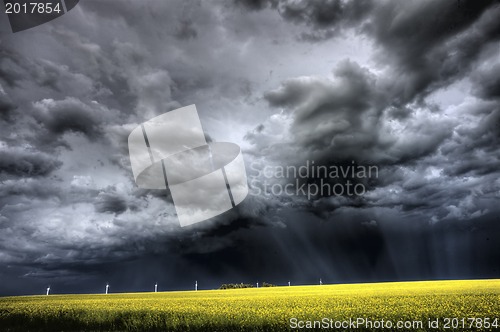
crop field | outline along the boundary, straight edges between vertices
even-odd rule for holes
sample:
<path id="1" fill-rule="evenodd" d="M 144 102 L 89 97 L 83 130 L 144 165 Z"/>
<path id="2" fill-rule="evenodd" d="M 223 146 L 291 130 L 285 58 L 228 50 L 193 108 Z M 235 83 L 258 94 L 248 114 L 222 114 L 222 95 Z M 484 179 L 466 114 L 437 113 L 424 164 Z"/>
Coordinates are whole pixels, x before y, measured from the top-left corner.
<path id="1" fill-rule="evenodd" d="M 382 331 L 489 331 L 500 330 L 500 280 L 472 280 L 468 281 L 441 281 L 330 285 L 280 287 L 174 292 L 79 295 L 23 296 L 0 298 L 0 331 L 259 331 L 320 330 L 321 326 L 338 330 L 351 331 L 375 330 Z"/>

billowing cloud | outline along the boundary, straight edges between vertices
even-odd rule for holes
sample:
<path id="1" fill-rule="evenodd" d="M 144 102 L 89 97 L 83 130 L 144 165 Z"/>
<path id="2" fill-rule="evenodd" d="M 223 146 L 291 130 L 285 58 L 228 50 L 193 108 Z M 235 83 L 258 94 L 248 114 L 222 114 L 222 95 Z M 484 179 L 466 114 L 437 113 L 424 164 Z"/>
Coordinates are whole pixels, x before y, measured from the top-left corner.
<path id="1" fill-rule="evenodd" d="M 28 148 L 19 148 L 7 147 L 4 143 L 0 147 L 0 172 L 1 176 L 6 177 L 12 176 L 19 177 L 33 177 L 46 176 L 59 167 L 61 163 L 53 158 L 51 155 L 33 150 Z"/>

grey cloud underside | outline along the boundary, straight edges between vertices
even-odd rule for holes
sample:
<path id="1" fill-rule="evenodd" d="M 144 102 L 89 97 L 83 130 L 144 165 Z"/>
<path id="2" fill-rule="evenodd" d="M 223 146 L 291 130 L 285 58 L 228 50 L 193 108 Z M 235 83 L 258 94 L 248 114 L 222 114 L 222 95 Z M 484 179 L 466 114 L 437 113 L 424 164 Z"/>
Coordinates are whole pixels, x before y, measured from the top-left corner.
<path id="1" fill-rule="evenodd" d="M 415 3 L 397 3 L 387 2 L 375 7 L 363 21 L 362 33 L 375 39 L 377 60 L 385 70 L 377 74 L 348 60 L 339 63 L 333 71 L 333 78 L 313 77 L 288 78 L 280 87 L 265 94 L 266 99 L 272 107 L 283 109 L 291 125 L 285 130 L 289 148 L 283 148 L 282 143 L 269 141 L 269 136 L 274 129 L 270 123 L 262 125 L 246 136 L 256 147 L 255 154 L 272 152 L 275 160 L 286 160 L 289 164 L 299 154 L 297 165 L 307 159 L 318 160 L 324 164 L 341 163 L 351 160 L 380 166 L 383 173 L 376 186 L 363 202 L 362 206 L 379 206 L 400 207 L 404 210 L 433 210 L 436 218 L 451 215 L 448 210 L 467 205 L 464 200 L 475 201 L 467 206 L 476 213 L 483 213 L 477 201 L 487 197 L 493 202 L 498 196 L 498 118 L 500 110 L 495 88 L 496 80 L 486 73 L 496 69 L 498 56 L 500 26 L 496 18 L 500 7 L 493 2 L 477 4 L 464 2 L 459 5 L 441 2 Z M 444 109 L 427 98 L 431 93 L 470 76 L 476 84 L 470 94 L 479 100 L 452 110 Z M 322 29 L 325 25 L 314 18 L 301 16 L 301 20 L 315 29 Z M 489 180 L 463 185 L 464 176 L 478 176 Z M 430 179 L 427 172 L 434 166 L 442 176 Z M 319 8 L 328 11 L 329 2 L 313 2 Z M 473 188 L 480 191 L 484 197 L 469 192 Z M 463 216 L 472 213 L 462 211 L 452 216 Z M 351 200 L 345 200 L 343 204 L 352 205 Z M 340 24 L 332 18 L 331 25 Z M 483 61 L 494 63 L 482 65 Z"/>
<path id="2" fill-rule="evenodd" d="M 37 177 L 49 175 L 54 170 L 58 168 L 61 164 L 61 162 L 57 161 L 50 155 L 34 151 L 31 153 L 23 149 L 19 149 L 13 148 L 14 149 L 0 151 L 0 167 L 4 177 L 14 176 L 23 177 L 23 176 L 30 177 Z"/>
<path id="3" fill-rule="evenodd" d="M 381 175 L 363 198 L 328 197 L 318 200 L 310 209 L 317 215 L 334 220 L 340 210 L 352 207 L 368 209 L 383 207 L 401 211 L 402 218 L 413 216 L 432 222 L 440 220 L 464 220 L 484 215 L 490 211 L 496 211 L 495 204 L 499 197 L 499 118 L 500 110 L 495 75 L 498 64 L 500 26 L 497 19 L 500 8 L 496 2 L 473 3 L 464 2 L 459 5 L 444 2 L 398 3 L 387 1 L 371 9 L 368 14 L 359 16 L 359 32 L 374 39 L 375 47 L 375 59 L 379 66 L 375 71 L 347 60 L 336 65 L 331 78 L 309 76 L 287 79 L 277 88 L 264 94 L 270 106 L 283 111 L 281 118 L 287 121 L 287 125 L 277 127 L 275 119 L 263 123 L 247 134 L 246 139 L 256 147 L 252 152 L 260 158 L 265 155 L 277 164 L 301 166 L 308 159 L 324 164 L 344 164 L 350 160 L 379 166 Z M 285 11 L 280 12 L 285 19 L 310 26 L 314 33 L 319 31 L 329 38 L 335 38 L 333 29 L 347 28 L 349 17 L 343 17 L 344 23 L 333 16 L 328 23 L 310 13 L 328 11 L 329 6 L 341 6 L 340 2 L 306 2 L 293 2 L 293 6 L 301 7 L 315 6 L 314 10 L 298 11 L 297 15 L 287 16 Z M 470 77 L 475 85 L 469 91 L 470 99 L 458 107 L 443 107 L 431 100 L 432 94 Z M 278 136 L 287 138 L 286 145 L 274 138 Z M 437 170 L 437 176 L 428 174 Z M 272 6 L 288 5 L 284 2 Z"/>
<path id="4" fill-rule="evenodd" d="M 149 278 L 162 275 L 173 286 L 186 284 L 171 272 L 177 268 L 186 270 L 186 279 L 203 276 L 215 283 L 260 280 L 280 282 L 278 270 L 306 283 L 321 277 L 347 281 L 407 278 L 498 276 L 498 214 L 500 154 L 500 62 L 500 5 L 494 1 L 258 1 L 213 2 L 181 1 L 170 4 L 160 1 L 137 2 L 109 1 L 84 1 L 67 15 L 37 29 L 19 34 L 0 32 L 0 260 L 5 267 L 0 274 L 16 286 L 14 275 L 24 275 L 30 280 L 80 280 L 77 275 L 118 280 L 126 291 L 126 278 L 137 278 L 138 290 L 144 281 L 133 271 L 146 269 Z M 239 141 L 248 165 L 302 165 L 308 159 L 324 165 L 357 163 L 378 165 L 380 176 L 367 184 L 368 192 L 362 197 L 319 197 L 312 200 L 271 195 L 249 196 L 240 206 L 212 221 L 184 230 L 179 227 L 169 191 L 139 189 L 133 184 L 126 138 L 133 128 L 156 115 L 196 102 L 209 141 Z M 344 50 L 362 39 L 368 46 L 366 62 Z M 130 272 L 120 276 L 118 272 L 124 265 Z M 481 260 L 469 253 L 473 245 Z M 326 61 L 330 71 L 317 69 Z M 338 60 L 335 53 L 352 55 Z M 146 261 L 157 267 L 142 267 Z"/>

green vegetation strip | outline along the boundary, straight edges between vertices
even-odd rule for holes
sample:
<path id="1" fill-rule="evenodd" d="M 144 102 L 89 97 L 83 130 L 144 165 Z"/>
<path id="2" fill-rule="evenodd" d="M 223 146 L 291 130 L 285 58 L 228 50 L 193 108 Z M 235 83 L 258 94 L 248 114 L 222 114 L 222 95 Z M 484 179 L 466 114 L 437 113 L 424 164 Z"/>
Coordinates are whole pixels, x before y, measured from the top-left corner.
<path id="1" fill-rule="evenodd" d="M 255 288 L 201 291 L 83 295 L 24 296 L 0 298 L 0 331 L 277 331 L 298 330 L 291 328 L 291 320 L 305 324 L 316 320 L 347 321 L 362 318 L 389 321 L 422 321 L 424 326 L 408 329 L 378 329 L 366 327 L 347 327 L 340 330 L 419 331 L 491 331 L 500 330 L 500 280 L 472 280 L 468 281 L 441 281 L 335 285 Z M 465 319 L 465 327 L 445 329 L 445 318 Z M 469 326 L 468 318 L 489 318 L 489 324 L 478 324 L 475 320 L 473 326 Z M 430 328 L 427 322 L 440 319 L 438 328 Z M 495 318 L 499 327 L 493 326 Z"/>

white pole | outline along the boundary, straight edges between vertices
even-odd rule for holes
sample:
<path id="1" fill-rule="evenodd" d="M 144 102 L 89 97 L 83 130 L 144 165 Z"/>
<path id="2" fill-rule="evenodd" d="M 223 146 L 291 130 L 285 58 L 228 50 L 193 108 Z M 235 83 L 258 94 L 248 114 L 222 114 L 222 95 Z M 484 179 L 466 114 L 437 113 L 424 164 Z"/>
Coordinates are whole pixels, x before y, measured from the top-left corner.
<path id="1" fill-rule="evenodd" d="M 156 282 L 155 287 L 155 294 L 157 291 L 157 286 L 158 286 Z"/>
<path id="2" fill-rule="evenodd" d="M 49 286 L 46 291 L 46 295 L 48 296 L 50 291 L 50 286 Z"/>
<path id="3" fill-rule="evenodd" d="M 109 284 L 107 284 L 106 287 L 105 294 L 108 294 Z"/>
<path id="4" fill-rule="evenodd" d="M 198 289 L 198 284 L 196 280 L 195 282 L 195 291 L 199 290 Z"/>

